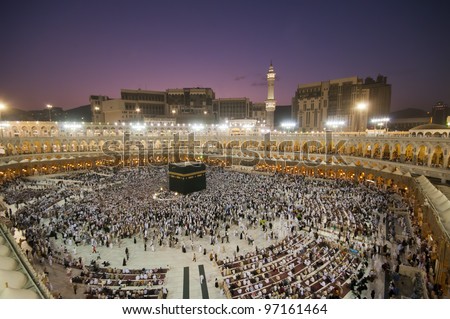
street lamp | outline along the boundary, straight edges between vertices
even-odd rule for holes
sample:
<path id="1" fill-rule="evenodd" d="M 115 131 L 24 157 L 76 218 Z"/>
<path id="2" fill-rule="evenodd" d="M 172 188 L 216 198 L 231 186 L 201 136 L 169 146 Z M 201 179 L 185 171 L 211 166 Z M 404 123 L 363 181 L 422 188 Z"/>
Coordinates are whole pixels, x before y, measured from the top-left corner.
<path id="1" fill-rule="evenodd" d="M 359 110 L 366 110 L 367 108 L 367 103 L 363 102 L 361 102 L 357 104 L 356 108 Z"/>
<path id="2" fill-rule="evenodd" d="M 330 120 L 326 122 L 326 128 L 329 129 L 333 128 L 333 129 L 337 130 L 345 125 L 345 121 L 339 120 Z"/>
<path id="3" fill-rule="evenodd" d="M 367 127 L 367 119 L 365 125 L 361 124 L 364 122 L 365 117 L 362 116 L 362 112 L 366 112 L 367 110 L 367 103 L 363 102 L 361 102 L 356 105 L 356 109 L 358 112 L 357 130 L 358 132 L 361 131 L 362 128 Z"/>
<path id="4" fill-rule="evenodd" d="M 296 127 L 296 123 L 295 122 L 287 121 L 288 122 L 283 122 L 281 123 L 281 127 L 286 131 L 291 131 Z"/>
<path id="5" fill-rule="evenodd" d="M 49 121 L 51 122 L 52 121 L 51 118 L 51 110 L 53 106 L 49 104 L 47 104 L 46 107 L 48 108 L 49 112 Z"/>
<path id="6" fill-rule="evenodd" d="M 372 122 L 374 125 L 374 130 L 376 130 L 376 126 L 380 126 L 380 132 L 383 128 L 384 125 L 384 130 L 387 131 L 387 126 L 390 119 L 386 117 L 387 118 L 376 118 L 371 120 L 371 124 Z"/>
<path id="7" fill-rule="evenodd" d="M 4 103 L 0 102 L 0 121 L 1 123 L 2 117 L 1 119 L 2 112 L 6 107 L 6 105 Z M 1 130 L 1 137 L 2 139 L 4 134 L 3 132 L 4 126 L 6 126 L 9 124 L 5 123 L 7 124 L 0 123 Z"/>
<path id="8" fill-rule="evenodd" d="M 1 115 L 2 117 L 2 112 L 6 107 L 6 105 L 5 104 L 0 102 L 0 122 L 2 120 Z"/>
<path id="9" fill-rule="evenodd" d="M 96 122 L 100 122 L 100 107 L 98 106 L 96 106 L 94 107 L 93 118 L 94 116 L 93 121 Z"/>
<path id="10" fill-rule="evenodd" d="M 141 110 L 138 106 L 135 110 L 136 111 L 138 120 L 140 119 L 140 114 Z"/>

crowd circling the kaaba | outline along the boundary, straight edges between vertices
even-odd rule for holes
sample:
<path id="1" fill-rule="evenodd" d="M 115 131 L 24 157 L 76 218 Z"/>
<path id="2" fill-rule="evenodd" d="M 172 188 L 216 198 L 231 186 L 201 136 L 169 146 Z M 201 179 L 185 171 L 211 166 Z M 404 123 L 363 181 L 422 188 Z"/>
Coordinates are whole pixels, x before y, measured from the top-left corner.
<path id="1" fill-rule="evenodd" d="M 397 270 L 402 263 L 427 269 L 429 262 L 429 245 L 417 237 L 417 225 L 395 220 L 388 213 L 389 207 L 403 208 L 410 213 L 411 209 L 403 199 L 389 191 L 379 189 L 374 184 L 338 179 L 310 178 L 301 175 L 242 173 L 218 167 L 208 167 L 206 190 L 186 195 L 175 195 L 167 190 L 167 167 L 140 167 L 138 168 L 104 169 L 58 177 L 58 183 L 44 180 L 40 183 L 18 179 L 3 186 L 2 192 L 6 203 L 17 203 L 17 209 L 10 217 L 15 228 L 23 231 L 31 250 L 26 254 L 37 260 L 56 261 L 68 267 L 85 268 L 89 262 L 76 257 L 76 247 L 90 245 L 93 252 L 101 248 L 121 247 L 125 239 L 145 241 L 145 250 L 157 251 L 162 245 L 182 252 L 191 251 L 210 256 L 210 260 L 219 264 L 230 297 L 258 298 L 342 296 L 344 281 L 357 297 L 367 286 L 367 280 L 372 279 L 375 265 L 367 262 L 377 254 L 389 255 L 391 261 L 376 271 Z M 260 228 L 266 241 L 266 247 L 255 247 L 255 252 L 249 256 L 239 253 L 239 247 L 227 256 L 196 244 L 198 239 L 206 239 L 211 246 L 219 246 L 234 237 L 254 246 L 254 240 L 248 229 Z M 398 227 L 406 240 L 398 241 L 395 233 Z M 125 267 L 129 257 L 127 253 L 122 264 L 113 267 Z M 347 254 L 341 254 L 345 247 Z M 399 292 L 392 289 L 393 295 Z"/>

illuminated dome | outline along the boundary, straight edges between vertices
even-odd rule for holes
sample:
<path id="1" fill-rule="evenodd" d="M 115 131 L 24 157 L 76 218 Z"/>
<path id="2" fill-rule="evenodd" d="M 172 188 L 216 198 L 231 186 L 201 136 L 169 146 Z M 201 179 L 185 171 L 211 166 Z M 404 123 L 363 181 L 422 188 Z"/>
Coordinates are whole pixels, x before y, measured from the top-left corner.
<path id="1" fill-rule="evenodd" d="M 19 289 L 24 288 L 28 280 L 25 274 L 22 273 L 18 271 L 14 271 L 0 270 L 0 287 L 6 287 Z"/>
<path id="2" fill-rule="evenodd" d="M 16 260 L 10 257 L 0 256 L 0 270 L 14 270 L 17 268 L 18 264 Z"/>
<path id="3" fill-rule="evenodd" d="M 0 299 L 39 299 L 39 296 L 33 291 L 25 289 L 6 288 L 2 290 L 0 290 Z"/>
<path id="4" fill-rule="evenodd" d="M 7 246 L 3 245 L 0 245 L 0 256 L 8 256 L 10 254 L 10 250 Z"/>

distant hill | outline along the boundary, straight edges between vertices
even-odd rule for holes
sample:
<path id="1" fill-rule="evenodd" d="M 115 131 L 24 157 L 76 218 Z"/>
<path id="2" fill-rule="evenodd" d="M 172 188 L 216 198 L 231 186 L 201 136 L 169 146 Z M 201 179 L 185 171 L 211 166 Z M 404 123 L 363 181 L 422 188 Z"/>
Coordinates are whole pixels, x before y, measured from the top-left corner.
<path id="1" fill-rule="evenodd" d="M 428 117 L 430 116 L 427 111 L 421 109 L 413 108 L 409 108 L 405 109 L 393 112 L 390 113 L 390 118 L 393 119 L 412 118 Z"/>
<path id="2" fill-rule="evenodd" d="M 90 105 L 84 105 L 79 107 L 78 107 L 67 110 L 57 107 L 52 108 L 51 113 L 51 119 L 55 121 L 92 122 L 92 116 L 90 108 Z M 33 110 L 27 111 L 14 108 L 8 108 L 1 112 L 1 119 L 7 121 L 48 121 L 50 117 L 49 109 Z"/>
<path id="3" fill-rule="evenodd" d="M 16 108 L 7 108 L 1 112 L 1 119 L 5 121 L 30 121 L 34 120 L 32 114 L 28 111 L 21 110 Z"/>

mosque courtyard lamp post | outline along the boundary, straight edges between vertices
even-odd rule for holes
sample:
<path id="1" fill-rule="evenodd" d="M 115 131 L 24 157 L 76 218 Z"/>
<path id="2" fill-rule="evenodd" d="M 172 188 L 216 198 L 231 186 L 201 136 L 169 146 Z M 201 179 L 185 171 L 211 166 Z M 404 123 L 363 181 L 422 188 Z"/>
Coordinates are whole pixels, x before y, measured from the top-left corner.
<path id="1" fill-rule="evenodd" d="M 357 129 L 356 131 L 358 132 L 365 131 L 367 128 L 367 114 L 368 108 L 367 103 L 363 102 L 361 102 L 356 105 L 357 117 L 356 125 Z"/>
<path id="2" fill-rule="evenodd" d="M 345 124 L 345 121 L 339 120 L 331 120 L 326 122 L 326 130 L 332 131 L 332 130 L 337 132 L 340 131 L 341 131 Z"/>
<path id="3" fill-rule="evenodd" d="M 1 136 L 3 139 L 3 134 L 4 124 L 2 122 L 2 112 L 6 107 L 6 105 L 5 104 L 0 102 L 0 120 L 1 132 Z"/>
<path id="4" fill-rule="evenodd" d="M 51 111 L 53 107 L 52 105 L 48 104 L 45 106 L 48 108 L 49 112 L 49 121 L 51 122 L 52 121 L 51 116 Z"/>
<path id="5" fill-rule="evenodd" d="M 2 112 L 6 107 L 6 105 L 5 104 L 0 102 L 0 123 L 2 120 Z"/>
<path id="6" fill-rule="evenodd" d="M 100 122 L 98 123 L 102 122 L 100 120 L 101 115 L 100 108 L 99 106 L 95 106 L 94 109 L 94 116 L 93 121 L 96 122 Z"/>
<path id="7" fill-rule="evenodd" d="M 376 132 L 378 131 L 377 127 L 378 125 L 379 129 L 380 133 L 385 132 L 387 132 L 388 128 L 388 122 L 391 120 L 388 118 L 376 118 L 371 120 L 371 124 L 372 122 L 374 126 L 374 131 Z"/>
<path id="8" fill-rule="evenodd" d="M 140 121 L 140 114 L 141 110 L 138 106 L 136 109 L 137 117 L 138 121 Z"/>

